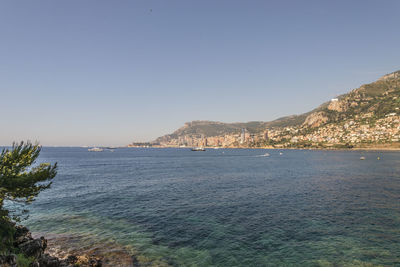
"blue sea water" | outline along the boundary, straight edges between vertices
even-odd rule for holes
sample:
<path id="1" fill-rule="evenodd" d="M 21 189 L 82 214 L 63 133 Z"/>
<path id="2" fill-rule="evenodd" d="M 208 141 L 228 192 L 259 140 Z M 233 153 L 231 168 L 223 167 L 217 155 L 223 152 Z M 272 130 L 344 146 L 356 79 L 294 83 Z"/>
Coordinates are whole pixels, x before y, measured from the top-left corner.
<path id="1" fill-rule="evenodd" d="M 193 152 L 187 149 L 126 148 L 100 152 L 89 152 L 84 148 L 43 148 L 39 162 L 58 162 L 59 170 L 51 188 L 41 193 L 29 208 L 31 216 L 25 223 L 33 231 L 47 234 L 80 235 L 84 234 L 94 239 L 112 241 L 143 257 L 144 261 L 177 266 L 400 266 L 400 152 L 321 151 L 293 150 L 209 149 L 204 152 Z M 78 241 L 70 246 L 83 246 L 82 241 Z"/>

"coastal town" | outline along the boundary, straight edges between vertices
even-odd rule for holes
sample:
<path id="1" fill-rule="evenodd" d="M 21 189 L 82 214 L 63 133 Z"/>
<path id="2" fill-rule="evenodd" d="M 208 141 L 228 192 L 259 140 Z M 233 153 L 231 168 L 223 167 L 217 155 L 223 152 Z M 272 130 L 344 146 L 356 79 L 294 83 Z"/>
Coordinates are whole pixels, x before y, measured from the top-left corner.
<path id="1" fill-rule="evenodd" d="M 345 148 L 400 148 L 400 70 L 383 76 L 375 82 L 363 85 L 347 93 L 332 99 L 324 103 L 310 112 L 299 115 L 288 116 L 269 122 L 226 123 L 211 121 L 195 121 L 189 122 L 171 134 L 162 136 L 150 143 L 133 143 L 128 146 L 179 147 L 252 148 L 330 148 L 334 149 Z"/>
<path id="2" fill-rule="evenodd" d="M 187 135 L 157 143 L 150 144 L 151 146 L 164 147 L 213 147 L 236 148 L 301 148 L 309 147 L 312 148 L 342 148 L 365 147 L 372 144 L 383 145 L 400 146 L 400 116 L 395 113 L 389 113 L 384 118 L 376 120 L 374 123 L 368 123 L 368 119 L 372 118 L 372 114 L 365 114 L 354 119 L 347 120 L 338 124 L 334 123 L 324 125 L 320 127 L 310 129 L 304 125 L 280 128 L 265 129 L 262 133 L 252 133 L 244 128 L 240 132 L 232 134 L 227 134 L 219 136 Z M 136 146 L 141 146 L 141 144 L 137 144 Z M 130 145 L 135 146 L 135 144 Z"/>

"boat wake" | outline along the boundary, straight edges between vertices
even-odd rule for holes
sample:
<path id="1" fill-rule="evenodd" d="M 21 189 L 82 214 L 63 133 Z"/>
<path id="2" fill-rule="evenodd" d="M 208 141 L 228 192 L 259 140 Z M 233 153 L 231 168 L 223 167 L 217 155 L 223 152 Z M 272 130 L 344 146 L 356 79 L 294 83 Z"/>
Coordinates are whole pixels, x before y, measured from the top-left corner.
<path id="1" fill-rule="evenodd" d="M 264 153 L 266 154 L 254 156 L 257 157 L 268 157 L 271 155 L 268 153 Z"/>

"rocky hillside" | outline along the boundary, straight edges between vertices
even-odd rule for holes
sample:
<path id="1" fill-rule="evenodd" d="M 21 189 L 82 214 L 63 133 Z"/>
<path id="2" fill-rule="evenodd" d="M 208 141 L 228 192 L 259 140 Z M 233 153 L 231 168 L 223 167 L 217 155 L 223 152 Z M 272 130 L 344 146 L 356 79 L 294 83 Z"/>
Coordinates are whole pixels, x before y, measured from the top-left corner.
<path id="1" fill-rule="evenodd" d="M 172 134 L 161 137 L 156 140 L 158 142 L 175 138 L 181 136 L 190 135 L 188 136 L 196 135 L 200 136 L 203 135 L 206 137 L 215 136 L 240 132 L 243 127 L 253 132 L 262 131 L 266 126 L 266 122 L 259 122 L 235 123 L 226 123 L 211 121 L 191 121 L 193 122 L 188 122 L 182 127 L 177 130 Z"/>
<path id="2" fill-rule="evenodd" d="M 391 113 L 400 113 L 399 109 L 400 105 L 400 71 L 398 71 L 381 77 L 378 81 L 364 85 L 323 105 L 306 117 L 304 124 L 311 127 L 316 127 L 328 123 L 337 123 L 341 121 L 365 116 L 371 118 L 369 121 L 380 119 Z"/>
<path id="3" fill-rule="evenodd" d="M 311 112 L 299 115 L 294 115 L 280 118 L 273 121 L 267 122 L 258 121 L 239 123 L 226 123 L 214 121 L 194 121 L 185 123 L 183 127 L 180 128 L 171 134 L 169 134 L 158 138 L 152 143 L 161 143 L 184 136 L 201 136 L 208 137 L 225 135 L 230 134 L 238 133 L 244 128 L 251 133 L 259 133 L 263 131 L 269 127 L 283 127 L 299 125 L 303 123 L 307 117 Z"/>
<path id="4" fill-rule="evenodd" d="M 281 118 L 268 122 L 262 122 L 258 121 L 243 123 L 226 123 L 210 121 L 196 121 L 185 123 L 185 125 L 171 134 L 163 136 L 154 141 L 157 143 L 164 143 L 177 138 L 187 136 L 200 136 L 207 137 L 220 136 L 239 133 L 243 127 L 251 134 L 258 134 L 268 129 L 273 129 L 289 127 L 294 127 L 304 129 L 312 129 L 353 119 L 363 118 L 363 122 L 372 124 L 376 121 L 383 118 L 389 114 L 394 114 L 399 115 L 400 99 L 400 71 L 395 72 L 384 76 L 375 82 L 363 85 L 362 86 L 321 105 L 312 111 L 299 115 L 295 115 Z"/>

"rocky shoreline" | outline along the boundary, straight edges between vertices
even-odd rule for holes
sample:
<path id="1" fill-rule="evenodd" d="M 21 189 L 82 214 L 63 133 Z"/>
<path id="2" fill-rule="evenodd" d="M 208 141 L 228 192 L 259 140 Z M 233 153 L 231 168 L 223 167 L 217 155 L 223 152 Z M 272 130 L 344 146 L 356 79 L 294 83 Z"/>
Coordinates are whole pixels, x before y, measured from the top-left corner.
<path id="1" fill-rule="evenodd" d="M 64 258 L 60 258 L 53 256 L 45 252 L 47 248 L 47 240 L 43 236 L 39 238 L 33 238 L 29 229 L 23 226 L 15 226 L 13 249 L 14 251 L 18 251 L 31 261 L 28 266 L 35 267 L 75 267 L 79 266 L 86 267 L 99 267 L 103 266 L 102 261 L 100 258 L 85 256 L 68 255 Z M 0 255 L 0 267 L 19 267 L 17 263 L 17 255 L 12 253 L 5 255 Z"/>

